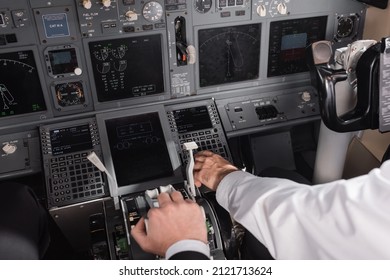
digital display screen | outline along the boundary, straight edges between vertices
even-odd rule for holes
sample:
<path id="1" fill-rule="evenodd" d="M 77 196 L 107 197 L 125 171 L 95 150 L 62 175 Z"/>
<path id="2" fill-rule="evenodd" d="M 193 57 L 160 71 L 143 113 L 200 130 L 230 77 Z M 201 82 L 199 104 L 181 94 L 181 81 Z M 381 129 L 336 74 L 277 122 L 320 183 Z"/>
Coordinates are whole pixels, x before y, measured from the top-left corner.
<path id="1" fill-rule="evenodd" d="M 51 70 L 54 75 L 58 75 L 62 74 L 73 73 L 74 71 L 78 66 L 78 64 L 76 52 L 74 48 L 69 48 L 71 49 L 56 50 L 52 50 L 48 52 L 49 58 L 50 60 Z"/>
<path id="2" fill-rule="evenodd" d="M 204 87 L 221 84 L 257 79 L 259 76 L 260 52 L 260 44 L 261 24 L 244 25 L 198 30 L 199 44 L 199 83 L 200 87 Z"/>
<path id="3" fill-rule="evenodd" d="M 198 106 L 200 107 L 182 109 L 173 111 L 173 115 L 177 126 L 178 133 L 185 133 L 204 129 L 213 128 L 212 124 L 208 110 L 207 106 Z"/>
<path id="4" fill-rule="evenodd" d="M 298 33 L 300 34 L 296 34 L 286 35 L 282 37 L 281 49 L 282 61 L 286 62 L 303 59 L 305 58 L 305 52 L 307 40 L 307 33 Z"/>
<path id="5" fill-rule="evenodd" d="M 127 38 L 113 39 L 89 43 L 90 53 L 98 100 L 99 102 L 103 102 L 121 99 L 148 96 L 164 92 L 164 77 L 161 39 L 161 35 L 144 36 Z"/>
<path id="6" fill-rule="evenodd" d="M 0 109 L 0 117 L 4 117 L 18 115 L 35 112 L 45 111 L 46 107 L 42 89 L 33 52 L 29 50 L 27 51 L 20 51 L 5 53 L 0 53 Z"/>
<path id="7" fill-rule="evenodd" d="M 173 169 L 158 113 L 148 113 L 144 114 L 111 119 L 105 121 L 107 134 L 118 187 L 121 187 L 137 183 L 141 183 L 160 178 L 171 176 L 173 173 Z"/>
<path id="8" fill-rule="evenodd" d="M 268 66 L 268 77 L 278 76 L 282 75 L 298 73 L 308 71 L 305 55 L 306 47 L 315 41 L 324 40 L 326 31 L 327 19 L 326 15 L 320 17 L 306 18 L 271 22 L 270 29 L 269 51 Z"/>
<path id="9" fill-rule="evenodd" d="M 91 150 L 93 147 L 89 125 L 85 123 L 85 125 L 56 129 L 50 130 L 50 138 L 52 149 L 52 155 L 54 156 L 88 150 Z"/>

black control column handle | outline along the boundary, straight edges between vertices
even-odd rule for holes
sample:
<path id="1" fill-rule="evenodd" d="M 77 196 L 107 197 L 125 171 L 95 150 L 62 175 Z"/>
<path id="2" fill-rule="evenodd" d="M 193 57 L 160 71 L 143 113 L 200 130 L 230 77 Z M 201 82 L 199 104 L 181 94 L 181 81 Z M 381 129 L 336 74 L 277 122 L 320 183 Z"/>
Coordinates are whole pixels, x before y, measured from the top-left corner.
<path id="1" fill-rule="evenodd" d="M 362 62 L 358 61 L 357 72 L 358 83 L 357 104 L 353 109 L 340 116 L 337 114 L 336 103 L 336 84 L 348 80 L 348 72 L 344 69 L 334 69 L 329 67 L 328 63 L 323 63 L 315 65 L 313 58 L 307 57 L 308 62 L 312 77 L 312 82 L 316 87 L 319 93 L 319 97 L 322 119 L 325 125 L 330 129 L 337 132 L 346 132 L 362 130 L 370 128 L 375 128 L 376 125 L 373 121 L 373 115 L 375 111 L 371 97 L 372 92 L 375 91 L 375 68 L 373 65 L 364 65 L 365 62 L 369 61 L 373 64 L 375 54 L 371 54 L 371 49 L 362 55 Z M 313 56 L 311 48 L 309 47 L 307 56 Z M 369 57 L 363 58 L 365 56 Z"/>

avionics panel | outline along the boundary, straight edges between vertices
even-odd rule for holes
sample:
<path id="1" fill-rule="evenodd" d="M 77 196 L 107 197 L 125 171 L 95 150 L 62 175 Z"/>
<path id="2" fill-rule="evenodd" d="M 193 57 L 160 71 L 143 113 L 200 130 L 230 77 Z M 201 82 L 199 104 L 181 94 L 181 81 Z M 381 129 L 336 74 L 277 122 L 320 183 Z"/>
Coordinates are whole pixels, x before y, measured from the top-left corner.
<path id="1" fill-rule="evenodd" d="M 46 48 L 44 52 L 47 67 L 49 75 L 54 78 L 59 78 L 70 77 L 80 75 L 82 71 L 79 64 L 79 61 L 81 57 L 78 50 L 77 46 L 71 45 L 64 45 Z"/>
<path id="2" fill-rule="evenodd" d="M 119 188 L 129 185 L 160 178 L 172 176 L 173 170 L 158 114 L 156 112 L 105 120 L 105 122 L 111 156 L 113 161 L 117 184 Z"/>
<path id="3" fill-rule="evenodd" d="M 40 40 L 42 44 L 68 43 L 74 41 L 76 41 L 78 37 L 75 23 L 77 22 L 75 19 L 74 9 L 70 6 L 56 6 L 48 5 L 48 7 L 42 7 L 33 9 L 33 13 L 35 17 L 37 24 L 37 29 Z"/>
<path id="4" fill-rule="evenodd" d="M 87 0 L 85 1 L 79 1 L 77 6 L 81 32 L 84 37 L 88 37 L 107 36 L 115 34 L 141 32 L 155 30 L 163 30 L 166 28 L 164 2 L 168 2 L 163 0 L 145 1 L 128 0 L 106 1 L 93 1 Z"/>
<path id="5" fill-rule="evenodd" d="M 179 169 L 179 160 L 171 137 L 167 132 L 165 128 L 169 126 L 162 106 L 155 105 L 147 107 L 125 110 L 97 115 L 97 119 L 101 137 L 102 145 L 106 147 L 103 151 L 104 159 L 107 169 L 113 178 L 110 182 L 110 186 L 111 196 L 116 197 L 151 188 L 162 185 L 166 185 L 183 181 L 183 177 Z"/>
<path id="6" fill-rule="evenodd" d="M 305 48 L 312 42 L 328 38 L 334 41 L 336 46 L 343 46 L 362 36 L 362 31 L 364 20 L 364 10 L 361 5 L 355 2 L 345 3 L 334 1 L 317 1 L 314 5 L 304 0 L 278 1 L 205 1 L 193 2 L 193 10 L 192 14 L 194 43 L 196 47 L 198 60 L 195 71 L 196 94 L 213 94 L 217 101 L 221 98 L 227 98 L 247 95 L 254 91 L 263 92 L 267 86 L 301 82 L 308 84 L 309 77 L 305 59 Z M 248 19 L 248 6 L 250 9 Z"/>
<path id="7" fill-rule="evenodd" d="M 46 182 L 46 186 L 49 208 L 53 207 L 66 205 L 78 202 L 86 201 L 105 196 L 108 192 L 103 174 L 86 158 L 91 152 L 95 152 L 97 156 L 101 158 L 101 149 L 98 131 L 96 122 L 94 118 L 44 126 L 40 128 L 41 145 Z"/>
<path id="8" fill-rule="evenodd" d="M 88 44 L 91 65 L 94 81 L 94 86 L 96 93 L 98 102 L 101 103 L 118 100 L 130 100 L 150 97 L 156 99 L 161 98 L 161 95 L 167 94 L 166 81 L 165 73 L 167 72 L 165 68 L 166 66 L 163 42 L 165 42 L 165 38 L 161 33 L 137 36 L 113 38 L 107 40 L 91 41 Z M 143 99 L 138 102 L 144 102 L 149 99 Z M 131 103 L 137 103 L 132 100 Z"/>
<path id="9" fill-rule="evenodd" d="M 42 114 L 47 110 L 44 93 L 40 78 L 41 73 L 36 62 L 36 53 L 33 49 L 25 48 L 19 48 L 17 49 L 13 49 L 6 52 L 0 52 L 0 109 L 0 118 L 16 116 L 28 115 L 32 113 L 38 113 Z"/>
<path id="10" fill-rule="evenodd" d="M 260 50 L 261 24 L 249 24 L 247 25 L 238 25 L 225 27 L 202 29 L 198 30 L 199 58 L 199 87 L 205 87 L 210 86 L 256 79 L 259 78 Z"/>
<path id="11" fill-rule="evenodd" d="M 306 64 L 305 51 L 307 46 L 316 41 L 323 40 L 325 39 L 327 23 L 327 16 L 304 18 L 271 22 L 270 26 L 269 35 L 268 74 L 267 72 L 267 77 L 271 77 L 298 73 L 308 71 L 308 68 Z"/>
<path id="12" fill-rule="evenodd" d="M 188 156 L 187 153 L 183 152 L 183 144 L 187 142 L 196 142 L 198 146 L 198 150 L 210 150 L 232 162 L 233 161 L 219 115 L 213 99 L 205 100 L 183 104 L 172 105 L 165 108 L 173 139 L 176 144 L 177 153 L 179 154 L 183 166 L 185 166 L 188 160 Z"/>

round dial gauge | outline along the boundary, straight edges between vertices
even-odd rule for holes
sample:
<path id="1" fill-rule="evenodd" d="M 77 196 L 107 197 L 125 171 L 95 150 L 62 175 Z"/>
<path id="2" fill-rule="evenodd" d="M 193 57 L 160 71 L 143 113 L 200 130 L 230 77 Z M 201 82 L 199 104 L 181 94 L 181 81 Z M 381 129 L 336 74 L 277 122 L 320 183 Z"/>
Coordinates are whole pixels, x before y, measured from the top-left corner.
<path id="1" fill-rule="evenodd" d="M 348 37 L 352 34 L 354 27 L 354 20 L 350 17 L 343 17 L 338 20 L 337 36 L 340 38 L 343 38 Z"/>
<path id="2" fill-rule="evenodd" d="M 64 107 L 75 105 L 82 104 L 85 102 L 85 98 L 83 89 L 82 84 L 81 82 L 69 82 L 71 83 L 67 83 L 59 84 L 55 86 L 57 102 L 59 106 Z"/>
<path id="3" fill-rule="evenodd" d="M 160 21 L 163 15 L 163 8 L 161 4 L 155 1 L 151 1 L 147 3 L 146 3 L 143 9 L 142 13 L 144 18 L 149 21 L 154 22 Z"/>
<path id="4" fill-rule="evenodd" d="M 211 8 L 212 4 L 212 0 L 195 0 L 194 3 L 195 10 L 200 13 L 207 13 Z"/>

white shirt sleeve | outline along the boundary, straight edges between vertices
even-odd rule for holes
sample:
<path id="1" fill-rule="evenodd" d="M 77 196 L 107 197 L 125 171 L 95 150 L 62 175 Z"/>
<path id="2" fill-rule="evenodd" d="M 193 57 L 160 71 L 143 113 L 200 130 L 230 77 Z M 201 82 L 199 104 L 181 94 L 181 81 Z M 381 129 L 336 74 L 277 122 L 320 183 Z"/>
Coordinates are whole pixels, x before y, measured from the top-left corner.
<path id="1" fill-rule="evenodd" d="M 268 248 L 273 257 L 277 259 L 390 259 L 390 161 L 386 161 L 379 169 L 375 169 L 366 175 L 347 180 L 342 180 L 314 186 L 302 185 L 286 179 L 266 178 L 257 177 L 241 171 L 234 172 L 226 176 L 221 182 L 217 191 L 217 201 L 228 211 L 234 219 L 245 227 Z"/>
<path id="2" fill-rule="evenodd" d="M 165 258 L 168 259 L 172 257 L 174 255 L 181 252 L 188 251 L 193 251 L 201 253 L 210 258 L 210 249 L 208 245 L 201 241 L 197 240 L 181 240 L 171 245 L 168 249 L 166 253 Z"/>

